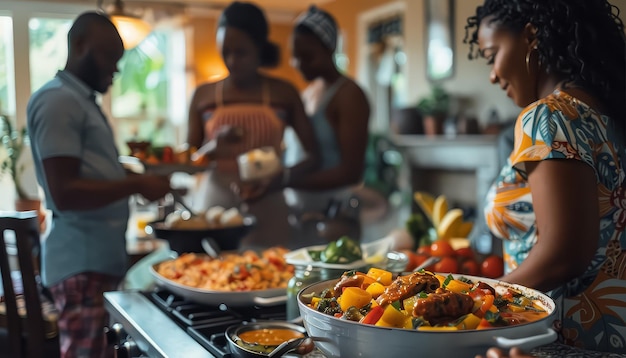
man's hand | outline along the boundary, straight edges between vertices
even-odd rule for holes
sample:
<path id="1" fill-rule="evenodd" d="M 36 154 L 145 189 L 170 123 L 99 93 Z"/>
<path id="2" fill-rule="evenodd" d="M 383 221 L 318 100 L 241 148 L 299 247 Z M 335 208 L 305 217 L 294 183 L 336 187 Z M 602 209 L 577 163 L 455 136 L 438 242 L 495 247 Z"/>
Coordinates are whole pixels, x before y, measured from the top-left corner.
<path id="1" fill-rule="evenodd" d="M 164 176 L 150 175 L 142 175 L 138 178 L 139 180 L 139 194 L 140 194 L 150 201 L 154 201 L 161 198 L 166 194 L 172 190 L 170 186 L 170 182 L 169 177 Z"/>

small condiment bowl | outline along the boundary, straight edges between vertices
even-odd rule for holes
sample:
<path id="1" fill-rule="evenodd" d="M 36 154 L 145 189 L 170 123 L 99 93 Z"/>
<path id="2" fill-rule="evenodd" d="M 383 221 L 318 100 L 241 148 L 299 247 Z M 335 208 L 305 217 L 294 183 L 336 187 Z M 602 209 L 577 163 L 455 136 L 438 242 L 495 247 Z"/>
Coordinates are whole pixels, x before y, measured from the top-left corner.
<path id="1" fill-rule="evenodd" d="M 230 350 L 234 357 L 243 358 L 248 358 L 267 357 L 281 344 L 291 340 L 303 338 L 307 336 L 305 328 L 296 324 L 283 321 L 260 321 L 256 322 L 244 323 L 228 327 L 225 334 Z M 257 334 L 261 337 L 261 341 L 256 341 L 250 337 Z"/>

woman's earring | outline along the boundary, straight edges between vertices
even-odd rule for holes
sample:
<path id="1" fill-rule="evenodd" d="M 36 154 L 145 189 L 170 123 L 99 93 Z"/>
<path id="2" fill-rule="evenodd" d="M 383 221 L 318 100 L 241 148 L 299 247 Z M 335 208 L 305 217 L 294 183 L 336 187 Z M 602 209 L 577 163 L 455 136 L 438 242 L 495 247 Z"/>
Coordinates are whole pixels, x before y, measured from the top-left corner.
<path id="1" fill-rule="evenodd" d="M 529 76 L 531 74 L 530 67 L 530 59 L 531 53 L 538 49 L 536 48 L 538 47 L 533 47 L 532 49 L 528 51 L 526 57 L 525 56 L 526 69 Z"/>

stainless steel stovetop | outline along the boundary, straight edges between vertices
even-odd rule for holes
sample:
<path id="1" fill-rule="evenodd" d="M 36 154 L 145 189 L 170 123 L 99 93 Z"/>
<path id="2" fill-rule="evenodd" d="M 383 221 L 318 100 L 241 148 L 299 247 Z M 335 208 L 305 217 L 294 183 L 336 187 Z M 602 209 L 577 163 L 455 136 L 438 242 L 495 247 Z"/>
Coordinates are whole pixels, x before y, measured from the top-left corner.
<path id="1" fill-rule="evenodd" d="M 108 292 L 104 294 L 105 306 L 111 317 L 111 327 L 107 333 L 110 343 L 116 346 L 117 357 L 177 357 L 194 358 L 207 357 L 232 358 L 224 333 L 228 327 L 246 321 L 250 322 L 262 320 L 286 320 L 286 307 L 285 303 L 267 307 L 238 307 L 232 310 L 224 305 L 216 306 L 201 305 L 187 300 L 167 291 L 158 289 L 151 292 L 129 291 Z M 324 357 L 318 350 L 305 356 L 309 358 Z M 300 357 L 289 354 L 284 357 Z"/>
<path id="2" fill-rule="evenodd" d="M 117 332 L 122 336 L 112 338 L 114 344 L 122 345 L 127 339 L 126 334 L 135 343 L 138 349 L 134 353 L 126 352 L 130 357 L 138 353 L 144 356 L 151 357 L 178 357 L 201 358 L 215 357 L 186 332 L 183 328 L 176 323 L 141 292 L 116 291 L 104 293 L 105 301 L 105 306 L 111 317 L 111 321 L 121 325 L 125 334 Z M 127 347 L 128 351 L 134 350 L 130 347 Z"/>

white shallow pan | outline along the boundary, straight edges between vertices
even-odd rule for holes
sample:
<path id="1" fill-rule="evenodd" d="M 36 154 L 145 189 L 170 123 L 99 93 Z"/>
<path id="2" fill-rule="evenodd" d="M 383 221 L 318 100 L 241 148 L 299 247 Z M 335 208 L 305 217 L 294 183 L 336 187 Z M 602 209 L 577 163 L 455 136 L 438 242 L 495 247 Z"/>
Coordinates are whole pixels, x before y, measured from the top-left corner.
<path id="1" fill-rule="evenodd" d="M 157 285 L 166 289 L 173 293 L 197 303 L 215 306 L 223 304 L 233 307 L 271 306 L 285 303 L 287 299 L 286 292 L 286 288 L 280 288 L 263 290 L 243 291 L 219 291 L 202 289 L 183 285 L 168 279 L 164 277 L 157 272 L 157 268 L 159 264 L 154 264 L 150 269 L 152 275 Z"/>

